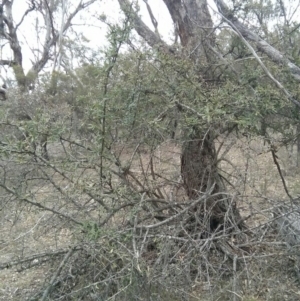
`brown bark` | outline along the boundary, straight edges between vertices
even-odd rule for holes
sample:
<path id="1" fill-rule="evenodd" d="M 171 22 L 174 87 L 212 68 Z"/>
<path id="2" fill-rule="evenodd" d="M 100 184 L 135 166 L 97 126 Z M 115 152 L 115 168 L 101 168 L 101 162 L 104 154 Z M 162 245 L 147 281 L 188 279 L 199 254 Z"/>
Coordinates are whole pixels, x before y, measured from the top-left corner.
<path id="1" fill-rule="evenodd" d="M 199 133 L 195 131 L 194 135 L 190 135 L 183 145 L 181 160 L 181 172 L 186 192 L 190 199 L 195 199 L 201 196 L 202 193 L 207 191 L 214 185 L 213 193 L 216 193 L 220 191 L 221 187 L 220 183 L 215 183 L 218 176 L 217 165 L 217 157 L 213 140 L 209 131 L 204 136 L 201 130 Z"/>

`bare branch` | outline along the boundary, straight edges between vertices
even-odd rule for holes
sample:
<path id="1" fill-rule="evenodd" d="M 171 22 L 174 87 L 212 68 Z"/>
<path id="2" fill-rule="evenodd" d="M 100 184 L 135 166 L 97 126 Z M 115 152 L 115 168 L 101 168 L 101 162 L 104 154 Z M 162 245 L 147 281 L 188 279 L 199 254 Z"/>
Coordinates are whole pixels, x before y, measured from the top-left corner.
<path id="1" fill-rule="evenodd" d="M 279 174 L 285 191 L 289 198 L 293 201 L 293 198 L 289 192 L 285 179 L 284 179 L 280 165 L 278 161 L 278 158 L 276 154 L 277 150 L 275 146 L 272 144 L 270 139 L 267 139 L 268 143 L 269 143 L 272 156 L 274 163 L 275 164 Z"/>
<path id="2" fill-rule="evenodd" d="M 35 4 L 34 1 L 31 1 L 32 6 L 27 9 L 23 15 L 19 23 L 15 26 L 15 30 L 19 29 L 18 28 L 23 22 L 25 18 L 31 11 L 35 10 L 36 6 L 35 8 Z"/>
<path id="3" fill-rule="evenodd" d="M 137 229 L 141 228 L 143 229 L 147 229 L 156 228 L 168 223 L 171 221 L 172 221 L 182 215 L 190 209 L 197 205 L 205 200 L 207 200 L 212 196 L 211 193 L 212 193 L 215 186 L 215 184 L 213 184 L 209 191 L 208 191 L 201 196 L 201 197 L 194 201 L 188 206 L 187 206 L 176 214 L 162 221 L 155 224 L 150 225 L 146 225 L 136 226 Z"/>
<path id="4" fill-rule="evenodd" d="M 22 53 L 20 44 L 17 36 L 16 29 L 13 23 L 12 8 L 12 3 L 9 1 L 5 1 L 5 6 L 6 16 L 4 16 L 4 21 L 6 24 L 8 28 L 8 34 L 6 34 L 6 38 L 9 40 L 10 46 L 13 52 L 14 60 L 18 65 L 22 66 Z"/>
<path id="5" fill-rule="evenodd" d="M 247 41 L 237 27 L 228 19 L 220 13 L 227 23 L 233 28 L 236 33 L 247 47 L 251 52 L 265 73 L 275 84 L 286 96 L 290 101 L 300 108 L 300 102 L 293 98 L 293 97 L 289 92 L 271 73 L 259 57 L 253 48 Z M 274 49 L 274 50 L 278 51 L 275 49 Z"/>
<path id="6" fill-rule="evenodd" d="M 53 29 L 52 30 L 52 38 L 46 39 L 45 44 L 43 48 L 43 51 L 41 59 L 36 62 L 32 67 L 29 72 L 33 72 L 38 73 L 42 70 L 50 58 L 50 50 L 57 42 L 59 37 L 58 33 L 57 35 Z M 74 17 L 82 10 L 96 1 L 97 0 L 93 0 L 83 3 L 80 1 L 77 6 L 75 10 L 70 14 L 63 27 L 62 32 L 63 33 L 64 33 L 69 29 L 72 24 L 73 23 L 71 23 Z"/>
<path id="7" fill-rule="evenodd" d="M 69 250 L 56 250 L 58 251 L 45 252 L 31 255 L 19 260 L 11 261 L 3 263 L 0 264 L 0 270 L 1 270 L 15 266 L 20 264 L 29 263 L 35 260 L 37 260 L 47 257 L 45 258 L 53 259 L 53 257 L 58 256 L 65 254 L 69 252 Z M 81 250 L 81 247 L 76 247 L 75 251 L 80 250 Z"/>
<path id="8" fill-rule="evenodd" d="M 252 31 L 250 30 L 235 17 L 224 2 L 223 0 L 214 0 L 218 8 L 219 12 L 223 17 L 226 22 L 245 39 L 255 43 L 258 49 L 267 55 L 271 60 L 277 64 L 286 66 L 290 70 L 291 74 L 296 80 L 300 82 L 300 68 L 283 55 L 282 53 L 269 44 Z"/>
<path id="9" fill-rule="evenodd" d="M 53 21 L 53 8 L 50 8 L 50 7 L 47 0 L 45 0 L 46 8 L 47 6 L 47 11 L 49 18 L 50 23 L 52 32 L 52 36 L 54 37 L 56 36 L 55 31 L 55 29 Z M 47 29 L 48 31 L 48 28 Z"/>
<path id="10" fill-rule="evenodd" d="M 283 13 L 284 21 L 285 25 L 288 25 L 288 21 L 287 19 L 286 10 L 284 4 L 282 0 L 278 0 L 281 10 L 282 15 Z"/>
<path id="11" fill-rule="evenodd" d="M 92 0 L 85 2 L 81 3 L 81 7 L 84 8 L 88 7 L 89 6 L 98 0 Z"/>
<path id="12" fill-rule="evenodd" d="M 295 7 L 293 12 L 290 14 L 290 17 L 288 21 L 290 24 L 294 16 L 297 12 L 299 8 L 300 4 L 300 1 L 298 1 L 298 3 L 296 7 Z"/>
<path id="13" fill-rule="evenodd" d="M 149 15 L 151 19 L 151 21 L 155 29 L 155 33 L 158 35 L 159 35 L 158 28 L 158 23 L 155 17 L 154 16 L 154 15 L 150 6 L 148 3 L 148 0 L 143 0 L 146 5 Z"/>
<path id="14" fill-rule="evenodd" d="M 132 18 L 134 27 L 138 34 L 152 47 L 161 48 L 168 52 L 172 52 L 172 49 L 156 34 L 145 24 L 134 10 L 128 0 L 118 0 L 121 8 L 126 15 L 131 17 Z"/>
<path id="15" fill-rule="evenodd" d="M 9 193 L 14 196 L 21 201 L 33 205 L 46 211 L 49 211 L 55 214 L 63 217 L 73 222 L 74 223 L 82 226 L 83 224 L 70 216 L 67 215 L 54 209 L 47 207 L 39 203 L 33 201 L 26 197 L 21 196 L 16 192 L 12 189 L 0 183 L 0 187 L 1 187 Z"/>
<path id="16" fill-rule="evenodd" d="M 62 50 L 63 32 L 64 22 L 65 18 L 66 10 L 65 0 L 63 0 L 62 3 L 61 22 L 61 26 L 60 30 L 58 34 L 59 38 L 58 39 L 58 51 L 55 51 L 56 52 L 55 54 L 52 72 L 54 72 L 57 64 L 58 70 L 59 70 L 61 65 L 62 57 L 62 53 L 61 55 Z M 54 49 L 56 50 L 56 48 Z"/>
<path id="17" fill-rule="evenodd" d="M 53 286 L 55 281 L 60 274 L 63 268 L 66 264 L 69 259 L 76 249 L 75 247 L 71 248 L 70 249 L 63 259 L 56 272 L 53 276 L 48 287 L 47 288 L 44 292 L 42 297 L 41 300 L 42 301 L 46 300 L 47 297 L 50 291 Z"/>
<path id="18" fill-rule="evenodd" d="M 0 61 L 0 65 L 4 66 L 5 65 L 11 66 L 16 64 L 16 62 L 12 60 L 5 60 L 1 59 Z"/>

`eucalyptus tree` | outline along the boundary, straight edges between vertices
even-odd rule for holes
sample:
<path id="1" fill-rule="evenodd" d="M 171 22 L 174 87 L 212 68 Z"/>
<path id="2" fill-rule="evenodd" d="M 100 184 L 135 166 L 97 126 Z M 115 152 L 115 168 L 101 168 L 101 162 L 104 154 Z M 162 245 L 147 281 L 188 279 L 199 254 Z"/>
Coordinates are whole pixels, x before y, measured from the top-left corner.
<path id="1" fill-rule="evenodd" d="M 48 63 L 54 59 L 54 66 L 59 64 L 62 48 L 63 40 L 67 35 L 68 30 L 72 27 L 72 23 L 75 17 L 95 2 L 95 0 L 85 1 L 81 0 L 74 4 L 70 1 L 65 0 L 61 1 L 49 0 L 38 1 L 32 0 L 23 3 L 24 10 L 21 15 L 20 20 L 16 20 L 15 14 L 19 4 L 15 1 L 3 0 L 1 6 L 1 38 L 4 45 L 7 43 L 11 51 L 12 55 L 0 61 L 0 65 L 9 67 L 13 70 L 17 83 L 19 87 L 26 90 L 29 86 L 33 84 L 38 75 Z M 34 59 L 28 71 L 24 68 L 24 50 L 25 52 L 24 41 L 19 37 L 26 34 L 26 27 L 31 22 L 35 22 L 35 26 L 36 32 L 31 32 L 31 39 L 38 39 L 36 48 L 32 50 L 34 54 Z M 6 53 L 4 48 L 3 53 Z"/>
<path id="2" fill-rule="evenodd" d="M 45 67 L 51 67 L 52 72 L 60 68 L 64 51 L 63 46 L 73 25 L 74 19 L 97 0 L 91 0 L 85 1 L 81 0 L 76 2 L 65 0 L 61 1 L 49 0 L 38 1 L 32 0 L 21 3 L 21 6 L 23 10 L 20 15 L 20 4 L 16 1 L 3 0 L 0 5 L 1 23 L 1 30 L 0 34 L 2 46 L 0 65 L 7 73 L 10 78 L 12 73 L 18 90 L 19 95 L 12 95 L 11 100 L 13 100 L 12 109 L 13 115 L 21 120 L 33 120 L 36 107 L 40 105 L 38 101 L 35 105 L 28 103 L 28 92 L 33 89 L 39 74 L 43 71 Z M 48 130 L 40 134 L 39 141 L 33 141 L 32 146 L 36 149 L 37 145 L 40 145 L 43 156 L 48 159 L 47 142 Z M 4 78 L 4 72 L 2 72 L 2 79 L 6 82 L 9 80 Z M 6 99 L 6 90 L 2 89 L 2 93 Z M 26 132 L 21 135 L 27 137 Z M 28 64 L 31 59 L 30 67 Z M 32 56 L 30 60 L 28 56 Z"/>

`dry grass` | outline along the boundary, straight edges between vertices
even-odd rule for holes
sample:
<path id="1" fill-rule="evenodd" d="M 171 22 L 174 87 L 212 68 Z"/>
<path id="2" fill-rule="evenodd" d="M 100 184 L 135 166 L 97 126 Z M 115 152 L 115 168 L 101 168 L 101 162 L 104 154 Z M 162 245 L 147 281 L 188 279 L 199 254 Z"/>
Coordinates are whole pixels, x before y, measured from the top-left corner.
<path id="1" fill-rule="evenodd" d="M 259 139 L 239 139 L 232 137 L 224 143 L 220 154 L 226 150 L 224 158 L 220 165 L 224 175 L 230 180 L 229 190 L 235 197 L 243 216 L 250 216 L 247 221 L 248 226 L 254 231 L 259 228 L 271 231 L 269 227 L 263 228 L 262 225 L 267 225 L 272 218 L 271 209 L 275 202 L 288 199 L 283 187 L 282 182 L 267 145 L 263 144 Z M 8 202 L 3 200 L 4 205 L 0 213 L 0 263 L 13 261 L 19 258 L 48 250 L 54 251 L 67 248 L 71 244 L 76 230 L 70 230 L 69 224 L 62 223 L 53 217 L 53 213 L 46 213 L 33 207 L 29 208 L 15 201 Z M 286 255 L 282 256 L 278 255 L 269 256 L 270 253 L 281 254 L 284 250 L 281 245 L 267 241 L 265 245 L 256 245 L 251 260 L 247 260 L 247 265 L 243 268 L 238 281 L 238 294 L 243 298 L 238 300 L 248 301 L 273 300 L 299 300 L 300 296 L 298 285 L 294 280 L 292 274 L 293 261 Z M 138 181 L 143 181 L 142 185 L 155 192 L 163 198 L 175 199 L 179 201 L 186 199 L 180 184 L 180 146 L 167 141 L 158 147 L 150 154 L 140 149 L 121 147 L 115 152 L 122 162 L 127 162 L 130 167 L 128 176 L 135 187 L 139 188 Z M 50 275 L 56 265 L 52 266 L 51 261 L 44 264 L 35 266 L 29 269 L 22 265 L 0 270 L 0 300 L 24 300 L 45 281 L 45 275 Z M 277 152 L 287 185 L 292 195 L 299 193 L 300 187 L 299 170 L 296 166 L 296 156 L 295 152 L 291 154 L 284 147 Z M 191 292 L 192 300 L 206 300 L 201 297 L 213 293 L 215 300 L 230 300 L 234 300 L 232 291 L 232 281 L 227 281 L 222 286 L 210 288 L 208 283 L 197 283 Z M 53 187 L 48 184 L 41 187 L 36 187 L 39 191 L 37 201 L 46 203 L 59 201 L 50 198 L 54 195 Z M 126 217 L 126 211 L 114 218 L 114 223 L 124 221 Z M 87 180 L 92 180 L 94 175 L 92 170 L 84 173 Z M 287 294 L 276 297 L 276 292 L 283 292 L 288 289 Z M 274 233 L 274 240 L 278 239 Z M 96 213 L 91 213 L 94 218 Z M 244 277 L 248 272 L 248 278 Z"/>

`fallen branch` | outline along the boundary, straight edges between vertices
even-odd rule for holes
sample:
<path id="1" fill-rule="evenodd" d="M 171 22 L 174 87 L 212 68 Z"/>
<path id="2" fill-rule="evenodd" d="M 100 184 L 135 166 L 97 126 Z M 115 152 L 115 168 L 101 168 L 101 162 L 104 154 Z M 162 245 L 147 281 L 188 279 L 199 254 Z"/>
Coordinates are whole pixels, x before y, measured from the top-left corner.
<path id="1" fill-rule="evenodd" d="M 65 256 L 56 272 L 53 276 L 51 280 L 49 285 L 44 292 L 42 297 L 40 301 L 45 301 L 52 288 L 55 281 L 59 275 L 60 275 L 61 271 L 66 264 L 68 260 L 74 252 L 76 249 L 76 247 L 72 247 Z"/>
<path id="2" fill-rule="evenodd" d="M 3 263 L 0 264 L 0 270 L 7 269 L 17 265 L 31 262 L 35 260 L 44 259 L 42 258 L 48 257 L 52 259 L 53 257 L 68 253 L 70 251 L 68 250 L 59 250 L 52 252 L 48 252 L 40 253 L 29 256 L 22 259 L 11 261 Z M 76 246 L 78 247 L 73 248 L 75 252 L 76 251 L 80 250 L 83 248 Z"/>

